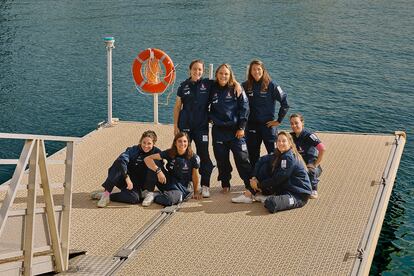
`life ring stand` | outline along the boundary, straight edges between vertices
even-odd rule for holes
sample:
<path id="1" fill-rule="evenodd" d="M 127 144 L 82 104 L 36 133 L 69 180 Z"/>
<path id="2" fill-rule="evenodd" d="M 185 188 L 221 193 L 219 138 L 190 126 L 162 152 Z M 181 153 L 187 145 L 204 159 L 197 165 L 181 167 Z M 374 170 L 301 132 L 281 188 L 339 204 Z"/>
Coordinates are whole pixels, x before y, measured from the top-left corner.
<path id="1" fill-rule="evenodd" d="M 132 68 L 132 72 L 133 76 L 136 86 L 140 88 L 144 92 L 155 94 L 158 93 L 163 93 L 167 88 L 175 79 L 175 68 L 173 63 L 170 57 L 166 53 L 159 49 L 153 48 L 149 48 L 139 53 L 133 62 Z M 163 64 L 165 73 L 165 77 L 162 77 L 158 83 L 152 83 L 148 82 L 146 78 L 144 78 L 142 70 L 142 66 L 150 59 L 154 59 L 154 58 Z"/>

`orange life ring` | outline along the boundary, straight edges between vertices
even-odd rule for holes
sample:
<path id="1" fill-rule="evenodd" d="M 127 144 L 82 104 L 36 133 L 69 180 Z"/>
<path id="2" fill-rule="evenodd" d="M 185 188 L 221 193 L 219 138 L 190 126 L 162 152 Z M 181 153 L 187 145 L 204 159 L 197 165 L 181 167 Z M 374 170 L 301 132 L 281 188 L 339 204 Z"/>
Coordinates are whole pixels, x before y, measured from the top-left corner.
<path id="1" fill-rule="evenodd" d="M 144 92 L 153 93 L 160 93 L 164 92 L 169 85 L 174 81 L 175 77 L 175 70 L 174 65 L 170 57 L 166 53 L 159 49 L 153 48 L 148 48 L 137 55 L 133 62 L 132 68 L 132 72 L 134 80 L 136 85 L 141 88 Z M 165 73 L 164 77 L 160 78 L 154 76 L 148 76 L 146 71 L 143 76 L 142 67 L 145 62 L 149 69 L 153 68 L 157 68 L 159 61 L 163 64 Z M 156 59 L 156 65 L 154 65 L 154 59 Z"/>

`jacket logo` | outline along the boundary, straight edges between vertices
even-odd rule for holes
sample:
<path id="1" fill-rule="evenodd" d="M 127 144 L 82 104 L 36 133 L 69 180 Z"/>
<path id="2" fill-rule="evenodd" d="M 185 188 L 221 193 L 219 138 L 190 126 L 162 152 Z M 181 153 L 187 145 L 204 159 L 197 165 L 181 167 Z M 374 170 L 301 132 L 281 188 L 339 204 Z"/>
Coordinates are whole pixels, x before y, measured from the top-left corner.
<path id="1" fill-rule="evenodd" d="M 282 169 L 286 169 L 287 164 L 286 166 L 286 160 L 281 160 L 281 167 Z"/>

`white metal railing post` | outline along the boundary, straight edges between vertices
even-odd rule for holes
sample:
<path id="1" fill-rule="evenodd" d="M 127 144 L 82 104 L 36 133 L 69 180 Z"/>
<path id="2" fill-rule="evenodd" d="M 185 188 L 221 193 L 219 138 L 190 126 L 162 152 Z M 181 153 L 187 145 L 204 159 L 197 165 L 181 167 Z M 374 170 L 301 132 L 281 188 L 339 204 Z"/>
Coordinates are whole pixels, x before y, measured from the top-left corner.
<path id="1" fill-rule="evenodd" d="M 114 43 L 115 41 L 113 37 L 105 37 L 104 39 L 107 51 L 107 73 L 108 93 L 108 113 L 107 124 L 111 125 L 112 123 L 112 49 L 116 47 L 114 47 Z"/>
<path id="2" fill-rule="evenodd" d="M 154 124 L 159 124 L 158 113 L 158 94 L 156 93 L 152 96 L 154 97 L 153 100 L 154 116 Z"/>
<path id="3" fill-rule="evenodd" d="M 213 64 L 209 64 L 209 79 L 212 80 L 214 78 L 213 73 Z"/>

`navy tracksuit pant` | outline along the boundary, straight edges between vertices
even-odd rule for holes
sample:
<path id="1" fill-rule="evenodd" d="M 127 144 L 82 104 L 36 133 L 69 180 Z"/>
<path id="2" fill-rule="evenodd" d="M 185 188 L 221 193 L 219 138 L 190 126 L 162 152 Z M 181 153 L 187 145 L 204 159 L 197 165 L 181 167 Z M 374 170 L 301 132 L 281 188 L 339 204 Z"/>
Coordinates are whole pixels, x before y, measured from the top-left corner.
<path id="1" fill-rule="evenodd" d="M 288 192 L 284 188 L 277 185 L 273 185 L 276 183 L 272 183 L 268 186 L 264 186 L 261 182 L 269 177 L 266 169 L 258 171 L 259 175 L 255 176 L 261 184 L 259 185 L 262 191 L 262 195 L 269 195 L 265 201 L 264 205 L 268 210 L 269 212 L 273 213 L 286 210 L 303 207 L 307 203 L 309 195 L 305 194 L 300 194 Z"/>
<path id="2" fill-rule="evenodd" d="M 275 142 L 277 138 L 277 127 L 270 127 L 272 128 L 267 127 L 265 123 L 257 123 L 249 122 L 247 128 L 247 144 L 251 166 L 254 168 L 255 165 L 260 156 L 260 151 L 261 143 L 263 142 L 267 150 L 268 154 L 273 153 L 275 149 Z"/>
<path id="3" fill-rule="evenodd" d="M 221 181 L 223 188 L 230 188 L 230 183 L 232 168 L 230 161 L 229 156 L 230 151 L 232 151 L 238 172 L 245 185 L 246 189 L 252 190 L 250 186 L 249 180 L 251 176 L 251 171 L 252 171 L 248 155 L 247 147 L 246 142 L 244 138 L 238 139 L 234 136 L 235 131 L 224 130 L 217 127 L 213 126 L 212 132 L 213 140 L 213 149 L 216 160 L 219 173 L 218 180 Z"/>
<path id="4" fill-rule="evenodd" d="M 260 185 L 261 190 L 263 195 L 269 195 L 265 201 L 264 205 L 268 210 L 269 212 L 274 213 L 280 211 L 288 210 L 303 207 L 307 203 L 309 196 L 308 194 L 302 194 L 294 193 L 287 191 L 282 187 L 275 185 L 266 186 Z M 262 180 L 258 178 L 259 182 Z"/>
<path id="5" fill-rule="evenodd" d="M 314 168 L 309 168 L 308 166 L 308 175 L 310 179 L 312 188 L 312 190 L 317 190 L 317 185 L 319 181 L 319 177 L 322 173 L 322 169 L 320 165 L 318 167 Z"/>
<path id="6" fill-rule="evenodd" d="M 210 180 L 212 171 L 214 167 L 209 155 L 208 145 L 208 130 L 195 131 L 181 130 L 189 134 L 190 140 L 194 141 L 196 148 L 196 152 L 200 159 L 200 167 L 199 172 L 201 176 L 201 186 L 205 186 L 210 187 Z"/>
<path id="7" fill-rule="evenodd" d="M 119 164 L 115 163 L 108 169 L 108 177 L 102 185 L 106 191 L 111 192 L 115 186 L 122 190 L 118 193 L 111 193 L 110 198 L 111 201 L 127 203 L 131 204 L 135 204 L 139 203 L 142 199 L 142 190 L 154 191 L 155 187 L 156 179 L 156 174 L 148 169 L 146 175 L 140 175 L 138 176 L 130 175 L 131 180 L 134 184 L 132 190 L 128 190 L 126 184 L 123 170 Z"/>
<path id="8" fill-rule="evenodd" d="M 157 183 L 157 187 L 160 192 L 154 197 L 154 202 L 164 206 L 168 206 L 175 205 L 183 201 L 186 201 L 192 195 L 188 189 L 181 183 L 168 176 L 166 184 Z M 165 175 L 167 175 L 167 172 L 163 170 Z"/>

